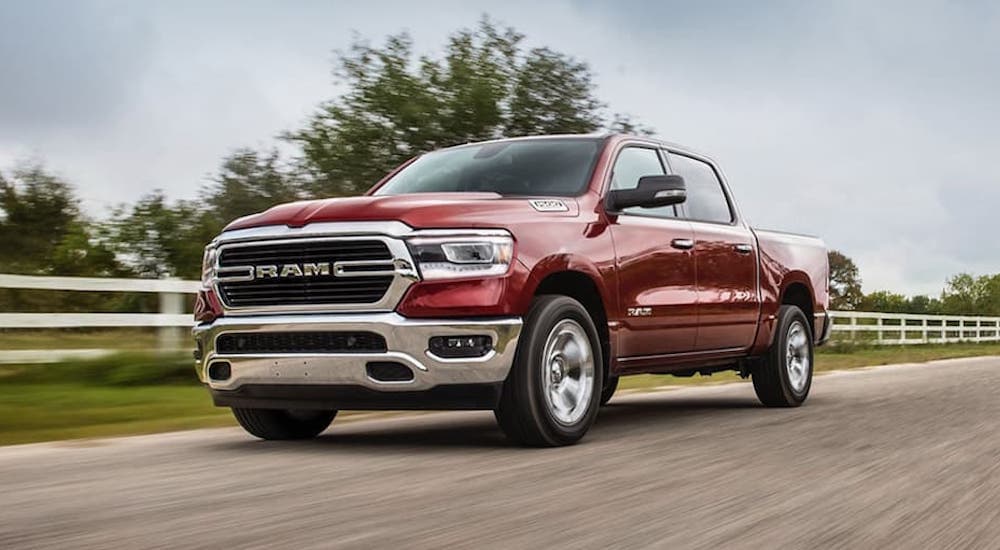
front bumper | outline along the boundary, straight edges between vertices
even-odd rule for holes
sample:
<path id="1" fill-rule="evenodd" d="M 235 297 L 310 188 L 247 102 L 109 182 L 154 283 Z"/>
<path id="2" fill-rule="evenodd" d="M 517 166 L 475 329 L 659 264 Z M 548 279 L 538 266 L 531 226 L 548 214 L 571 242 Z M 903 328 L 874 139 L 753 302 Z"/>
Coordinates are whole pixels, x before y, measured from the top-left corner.
<path id="1" fill-rule="evenodd" d="M 279 393 L 294 401 L 294 388 L 356 388 L 375 395 L 391 392 L 408 393 L 425 391 L 444 385 L 495 385 L 505 380 L 513 362 L 522 323 L 521 318 L 455 320 L 409 319 L 395 313 L 366 313 L 368 314 L 284 315 L 244 317 L 225 317 L 193 329 L 202 354 L 196 365 L 199 379 L 210 387 L 214 396 L 241 393 L 266 386 L 284 389 Z M 380 353 L 334 353 L 218 354 L 215 344 L 217 336 L 230 332 L 297 332 L 301 331 L 365 331 L 377 333 L 386 339 L 387 351 Z M 493 350 L 481 357 L 456 359 L 441 358 L 428 351 L 428 340 L 435 336 L 468 336 L 487 335 L 492 336 Z M 405 365 L 414 373 L 411 381 L 379 381 L 368 376 L 367 364 L 381 361 L 390 361 Z M 224 380 L 213 380 L 208 375 L 208 366 L 217 361 L 230 363 L 231 376 Z"/>

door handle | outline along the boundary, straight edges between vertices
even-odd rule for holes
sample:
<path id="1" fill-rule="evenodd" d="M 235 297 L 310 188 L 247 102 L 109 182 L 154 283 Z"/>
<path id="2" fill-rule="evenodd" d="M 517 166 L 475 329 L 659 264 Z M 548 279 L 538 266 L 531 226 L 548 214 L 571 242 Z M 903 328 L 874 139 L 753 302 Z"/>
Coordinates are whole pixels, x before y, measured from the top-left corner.
<path id="1" fill-rule="evenodd" d="M 671 246 L 676 249 L 684 250 L 688 250 L 694 247 L 694 241 L 691 239 L 687 239 L 679 238 L 671 240 Z"/>
<path id="2" fill-rule="evenodd" d="M 748 254 L 752 252 L 752 246 L 749 244 L 742 243 L 734 245 L 736 251 L 742 254 Z"/>

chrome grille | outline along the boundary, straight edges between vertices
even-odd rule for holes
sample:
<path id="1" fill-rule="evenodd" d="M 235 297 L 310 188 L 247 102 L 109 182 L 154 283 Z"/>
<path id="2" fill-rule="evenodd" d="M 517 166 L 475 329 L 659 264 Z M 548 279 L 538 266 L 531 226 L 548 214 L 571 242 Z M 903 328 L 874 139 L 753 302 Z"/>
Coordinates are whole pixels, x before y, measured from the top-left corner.
<path id="1" fill-rule="evenodd" d="M 394 256 L 386 242 L 379 239 L 339 239 L 293 239 L 271 242 L 236 243 L 220 247 L 218 259 L 220 274 L 218 288 L 221 299 L 228 308 L 241 309 L 295 309 L 303 307 L 320 306 L 368 305 L 380 302 L 386 295 L 396 278 L 393 264 Z M 279 272 L 285 266 L 297 266 L 299 271 L 308 264 L 325 265 L 324 272 L 314 272 L 304 275 L 293 272 L 289 276 L 254 277 L 255 270 L 261 266 L 275 266 Z M 332 267 L 342 262 L 338 270 Z"/>
<path id="2" fill-rule="evenodd" d="M 299 241 L 283 241 L 275 244 L 265 243 L 246 244 L 235 247 L 226 247 L 219 256 L 219 267 L 228 267 L 263 264 L 281 264 L 301 262 L 348 261 L 363 260 L 392 260 L 392 255 L 384 241 L 376 240 L 330 240 L 326 241 L 303 240 Z"/>

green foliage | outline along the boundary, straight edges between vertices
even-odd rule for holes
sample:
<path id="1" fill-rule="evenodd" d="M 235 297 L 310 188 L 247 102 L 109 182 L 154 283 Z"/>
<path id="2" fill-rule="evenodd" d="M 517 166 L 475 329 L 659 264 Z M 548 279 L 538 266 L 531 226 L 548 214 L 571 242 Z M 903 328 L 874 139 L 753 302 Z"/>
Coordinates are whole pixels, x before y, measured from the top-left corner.
<path id="1" fill-rule="evenodd" d="M 1000 316 L 1000 274 L 978 276 L 963 273 L 949 278 L 940 299 L 922 295 L 909 297 L 886 291 L 877 291 L 864 296 L 858 309 L 868 311 L 902 313 Z"/>
<path id="2" fill-rule="evenodd" d="M 120 206 L 103 229 L 103 234 L 119 260 L 138 276 L 148 278 L 177 277 L 199 279 L 203 248 L 227 223 L 237 218 L 265 210 L 274 205 L 300 199 L 300 184 L 293 173 L 280 165 L 276 150 L 262 154 L 246 149 L 239 149 L 223 160 L 219 172 L 203 190 L 199 201 L 169 201 L 161 191 L 154 191 L 131 206 Z"/>
<path id="3" fill-rule="evenodd" d="M 903 312 L 908 302 L 907 297 L 901 294 L 894 293 L 887 291 L 877 291 L 865 295 L 861 301 L 860 305 L 860 309 L 864 311 L 889 312 Z"/>
<path id="4" fill-rule="evenodd" d="M 202 190 L 201 197 L 203 207 L 217 226 L 243 216 L 265 210 L 275 205 L 301 199 L 300 183 L 294 173 L 282 167 L 276 149 L 266 153 L 258 153 L 252 149 L 239 149 L 223 160 L 220 170 L 211 183 Z"/>
<path id="5" fill-rule="evenodd" d="M 950 278 L 942 295 L 943 312 L 951 314 L 984 315 L 1000 316 L 1000 274 L 977 276 L 964 273 Z"/>
<path id="6" fill-rule="evenodd" d="M 8 179 L 0 174 L 0 245 L 0 273 L 111 276 L 121 273 L 113 254 L 94 237 L 91 224 L 79 213 L 78 202 L 70 185 L 47 171 L 41 165 L 35 164 L 15 169 Z"/>
<path id="7" fill-rule="evenodd" d="M 200 266 L 204 246 L 217 234 L 222 225 L 197 202 L 181 201 L 171 204 L 161 191 L 154 191 L 130 207 L 119 207 L 104 228 L 104 235 L 120 259 L 136 275 L 146 278 L 162 278 L 168 276 L 195 279 L 200 278 Z"/>
<path id="8" fill-rule="evenodd" d="M 591 132 L 600 128 L 603 120 L 599 110 L 604 106 L 592 96 L 592 76 L 588 65 L 546 48 L 535 48 L 529 52 L 520 65 L 515 68 L 514 83 L 509 108 L 511 115 L 504 133 L 509 136 L 568 133 L 582 133 Z"/>
<path id="9" fill-rule="evenodd" d="M 923 295 L 918 295 L 910 297 L 897 293 L 882 290 L 869 293 L 862 298 L 857 309 L 864 311 L 891 313 L 936 314 L 942 313 L 942 304 L 940 300 Z"/>
<path id="10" fill-rule="evenodd" d="M 615 113 L 609 125 L 609 131 L 616 133 L 645 136 L 653 136 L 657 132 L 653 128 L 636 121 L 632 116 L 624 113 Z"/>
<path id="11" fill-rule="evenodd" d="M 831 250 L 828 254 L 830 277 L 830 307 L 835 310 L 855 310 L 863 300 L 862 283 L 858 269 L 854 261 L 837 250 Z"/>
<path id="12" fill-rule="evenodd" d="M 49 384 L 64 383 L 103 386 L 122 386 L 180 384 L 194 385 L 198 383 L 192 360 L 185 354 L 173 354 L 124 352 L 100 358 L 84 360 L 69 360 L 58 363 L 42 365 L 10 365 L 0 366 L 0 380 L 5 384 Z"/>
<path id="13" fill-rule="evenodd" d="M 71 186 L 36 163 L 14 169 L 7 178 L 0 174 L 0 244 L 0 273 L 73 276 L 119 276 L 127 273 L 117 261 L 112 250 L 100 239 L 95 226 L 82 216 Z M 5 312 L 118 310 L 131 301 L 133 297 L 98 295 L 87 293 L 24 291 L 13 289 L 0 289 L 0 310 Z"/>
<path id="14" fill-rule="evenodd" d="M 521 49 L 522 35 L 510 27 L 502 28 L 484 18 L 475 30 L 463 29 L 450 36 L 442 57 L 414 56 L 412 40 L 407 33 L 390 36 L 380 49 L 356 38 L 350 48 L 339 56 L 335 73 L 346 92 L 322 105 L 305 127 L 287 134 L 286 138 L 301 147 L 300 165 L 309 178 L 307 189 L 312 195 L 321 197 L 360 194 L 406 159 L 434 149 L 472 141 L 533 134 L 592 132 L 604 126 L 603 104 L 595 98 L 593 76 L 587 64 L 547 48 Z"/>

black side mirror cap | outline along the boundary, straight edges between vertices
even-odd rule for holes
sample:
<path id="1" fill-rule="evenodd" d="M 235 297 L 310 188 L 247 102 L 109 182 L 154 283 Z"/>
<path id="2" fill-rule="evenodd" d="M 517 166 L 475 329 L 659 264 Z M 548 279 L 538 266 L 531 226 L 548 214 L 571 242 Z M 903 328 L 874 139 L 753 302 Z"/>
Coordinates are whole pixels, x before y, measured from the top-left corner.
<path id="1" fill-rule="evenodd" d="M 608 192 L 607 207 L 609 211 L 617 212 L 632 207 L 653 208 L 683 203 L 686 199 L 686 186 L 682 177 L 677 175 L 654 175 L 641 177 L 636 188 L 615 190 Z"/>

